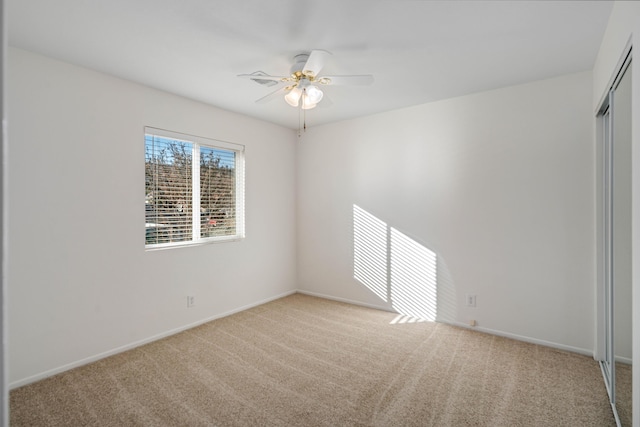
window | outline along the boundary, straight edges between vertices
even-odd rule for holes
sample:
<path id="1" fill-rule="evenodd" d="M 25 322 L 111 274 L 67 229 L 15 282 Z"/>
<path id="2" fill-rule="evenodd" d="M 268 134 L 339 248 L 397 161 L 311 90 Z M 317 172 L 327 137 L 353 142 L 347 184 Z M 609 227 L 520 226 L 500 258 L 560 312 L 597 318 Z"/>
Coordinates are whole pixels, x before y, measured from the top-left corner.
<path id="1" fill-rule="evenodd" d="M 244 185 L 243 180 L 244 146 L 146 127 L 145 132 L 145 248 L 151 249 L 238 239 L 244 237 Z"/>

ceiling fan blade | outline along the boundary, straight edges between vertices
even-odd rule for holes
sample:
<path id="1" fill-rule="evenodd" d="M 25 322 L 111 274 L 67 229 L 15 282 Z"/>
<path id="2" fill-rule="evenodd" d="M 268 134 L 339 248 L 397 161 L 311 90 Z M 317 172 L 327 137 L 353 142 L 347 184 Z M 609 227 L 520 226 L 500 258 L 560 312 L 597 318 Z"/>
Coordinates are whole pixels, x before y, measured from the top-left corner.
<path id="1" fill-rule="evenodd" d="M 303 73 L 309 76 L 313 77 L 317 76 L 320 71 L 323 67 L 327 59 L 331 54 L 330 52 L 323 50 L 312 50 L 303 68 Z"/>
<path id="2" fill-rule="evenodd" d="M 374 81 L 373 75 L 348 75 L 344 76 L 323 76 L 316 79 L 316 82 L 323 85 L 371 85 Z"/>
<path id="3" fill-rule="evenodd" d="M 258 104 L 264 104 L 273 100 L 281 96 L 283 96 L 288 86 L 286 86 L 278 89 L 255 101 Z"/>

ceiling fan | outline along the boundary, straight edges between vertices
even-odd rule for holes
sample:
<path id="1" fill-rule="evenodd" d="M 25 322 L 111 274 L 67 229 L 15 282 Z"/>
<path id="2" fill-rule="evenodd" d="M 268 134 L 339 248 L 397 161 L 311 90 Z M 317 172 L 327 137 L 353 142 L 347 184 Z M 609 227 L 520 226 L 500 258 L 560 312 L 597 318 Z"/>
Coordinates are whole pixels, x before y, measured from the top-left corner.
<path id="1" fill-rule="evenodd" d="M 371 85 L 374 79 L 372 75 L 362 75 L 324 76 L 319 75 L 327 59 L 332 54 L 324 50 L 313 50 L 309 53 L 300 53 L 294 57 L 294 63 L 291 68 L 289 76 L 272 76 L 260 71 L 249 74 L 241 74 L 237 77 L 247 78 L 266 86 L 282 85 L 284 86 L 255 101 L 260 104 L 268 102 L 283 95 L 286 102 L 293 107 L 301 106 L 304 110 L 314 108 L 323 99 L 324 95 L 320 87 L 331 85 Z"/>

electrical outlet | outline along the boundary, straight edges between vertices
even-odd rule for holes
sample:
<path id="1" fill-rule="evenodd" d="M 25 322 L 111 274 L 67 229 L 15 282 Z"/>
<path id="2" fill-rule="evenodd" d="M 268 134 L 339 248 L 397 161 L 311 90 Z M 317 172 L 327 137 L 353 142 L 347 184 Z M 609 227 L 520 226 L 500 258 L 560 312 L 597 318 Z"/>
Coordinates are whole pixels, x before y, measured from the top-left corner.
<path id="1" fill-rule="evenodd" d="M 469 307 L 476 307 L 476 295 L 472 294 L 466 294 L 466 306 Z"/>
<path id="2" fill-rule="evenodd" d="M 187 308 L 190 308 L 195 306 L 195 296 L 187 296 Z"/>

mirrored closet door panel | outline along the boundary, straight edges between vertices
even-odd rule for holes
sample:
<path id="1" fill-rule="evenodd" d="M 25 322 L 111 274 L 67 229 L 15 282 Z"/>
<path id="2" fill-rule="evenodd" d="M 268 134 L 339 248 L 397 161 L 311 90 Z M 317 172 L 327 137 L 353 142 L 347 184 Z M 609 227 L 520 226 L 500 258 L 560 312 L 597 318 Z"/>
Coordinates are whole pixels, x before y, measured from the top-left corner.
<path id="1" fill-rule="evenodd" d="M 632 218 L 631 107 L 631 58 L 629 54 L 600 110 L 600 150 L 598 163 L 601 167 L 602 184 L 599 199 L 601 218 L 601 228 L 598 235 L 599 246 L 602 256 L 599 262 L 601 270 L 602 291 L 601 295 L 603 307 L 600 317 L 601 327 L 604 332 L 601 365 L 612 407 L 618 426 L 632 426 L 631 400 L 632 344 L 632 301 L 631 297 L 632 269 Z"/>
<path id="2" fill-rule="evenodd" d="M 628 65 L 615 89 L 613 100 L 612 141 L 613 145 L 612 232 L 613 314 L 613 333 L 615 369 L 615 397 L 616 409 L 622 426 L 631 426 L 631 371 L 632 349 L 632 297 L 631 293 L 632 271 L 632 243 L 631 222 L 632 218 L 631 195 L 632 176 L 631 149 L 631 64 Z"/>

